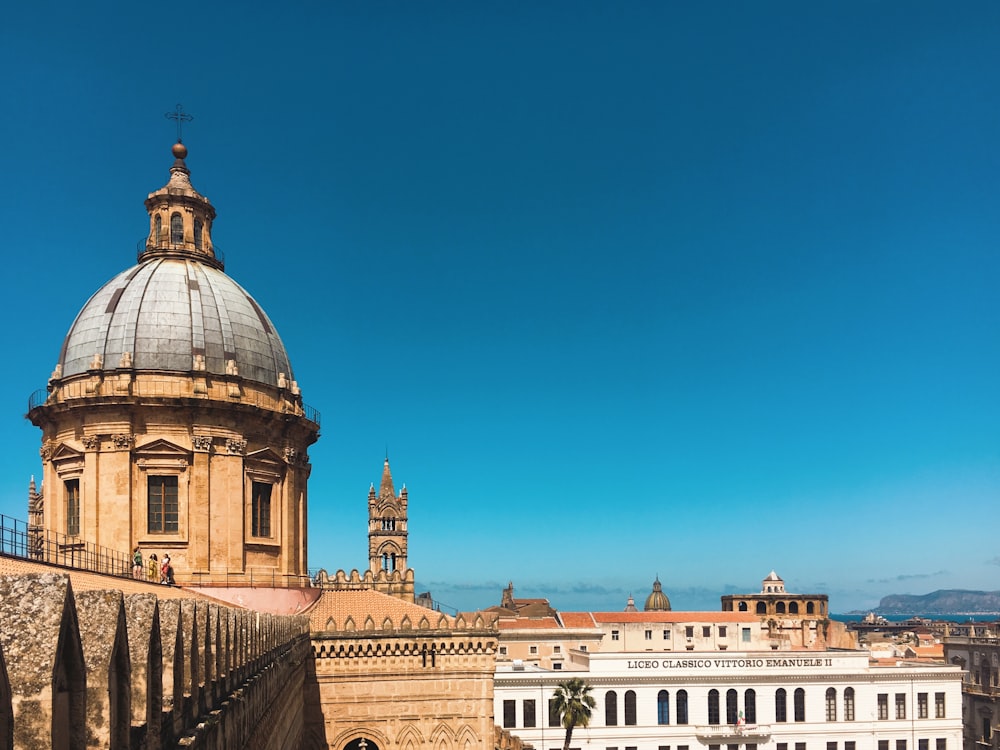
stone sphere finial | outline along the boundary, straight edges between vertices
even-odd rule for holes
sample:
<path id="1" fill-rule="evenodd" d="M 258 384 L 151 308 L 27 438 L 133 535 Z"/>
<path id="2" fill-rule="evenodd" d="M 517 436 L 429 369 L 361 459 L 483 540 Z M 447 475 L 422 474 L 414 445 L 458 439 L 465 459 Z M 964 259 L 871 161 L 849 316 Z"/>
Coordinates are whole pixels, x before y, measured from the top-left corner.
<path id="1" fill-rule="evenodd" d="M 185 159 L 188 153 L 188 150 L 186 146 L 184 146 L 182 142 L 179 141 L 173 145 L 172 149 L 172 153 L 176 159 L 180 159 L 181 160 Z"/>

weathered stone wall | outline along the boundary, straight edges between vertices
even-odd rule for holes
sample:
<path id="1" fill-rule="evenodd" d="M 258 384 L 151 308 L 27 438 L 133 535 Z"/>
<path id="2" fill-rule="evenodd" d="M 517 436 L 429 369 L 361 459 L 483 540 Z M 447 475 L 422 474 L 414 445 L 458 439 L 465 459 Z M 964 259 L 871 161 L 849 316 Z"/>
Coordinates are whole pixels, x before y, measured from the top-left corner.
<path id="1" fill-rule="evenodd" d="M 313 634 L 307 677 L 304 749 L 354 750 L 363 738 L 368 749 L 434 750 L 490 750 L 497 746 L 493 716 L 493 671 L 495 667 L 496 629 L 479 619 L 470 625 L 461 620 L 438 623 L 436 627 L 400 627 L 401 623 L 384 622 L 377 628 L 354 629 L 352 622 Z"/>
<path id="2" fill-rule="evenodd" d="M 151 593 L 124 594 L 117 590 L 91 590 L 75 595 L 68 575 L 57 573 L 0 577 L 0 749 L 99 748 L 153 750 L 176 746 L 217 749 L 246 747 L 291 750 L 301 745 L 303 722 L 302 700 L 306 661 L 309 655 L 309 623 L 306 617 L 269 615 L 189 599 L 161 601 Z"/>

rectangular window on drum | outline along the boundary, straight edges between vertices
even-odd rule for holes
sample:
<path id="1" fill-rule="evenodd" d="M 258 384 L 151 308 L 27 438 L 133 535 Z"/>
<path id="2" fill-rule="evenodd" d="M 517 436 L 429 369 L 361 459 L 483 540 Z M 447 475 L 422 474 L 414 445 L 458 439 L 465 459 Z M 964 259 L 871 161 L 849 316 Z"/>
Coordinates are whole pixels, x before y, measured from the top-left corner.
<path id="1" fill-rule="evenodd" d="M 252 511 L 251 534 L 255 537 L 271 537 L 271 502 L 272 484 L 254 481 L 252 485 Z"/>
<path id="2" fill-rule="evenodd" d="M 178 476 L 150 476 L 147 481 L 148 495 L 148 505 L 147 530 L 151 533 L 176 533 L 178 529 L 179 510 L 178 505 Z"/>
<path id="3" fill-rule="evenodd" d="M 79 479 L 66 480 L 64 484 L 66 503 L 66 534 L 69 536 L 77 536 L 80 532 L 80 490 Z"/>

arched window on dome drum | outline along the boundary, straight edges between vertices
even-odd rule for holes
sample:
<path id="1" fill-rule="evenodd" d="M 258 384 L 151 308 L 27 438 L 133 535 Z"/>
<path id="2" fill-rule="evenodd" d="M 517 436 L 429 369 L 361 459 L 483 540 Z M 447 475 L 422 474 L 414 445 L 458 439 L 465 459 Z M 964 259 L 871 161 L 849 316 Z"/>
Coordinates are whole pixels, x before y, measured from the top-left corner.
<path id="1" fill-rule="evenodd" d="M 203 222 L 199 219 L 195 219 L 194 224 L 194 244 L 197 249 L 202 249 Z"/>
<path id="2" fill-rule="evenodd" d="M 831 687 L 826 690 L 825 696 L 826 714 L 826 721 L 837 721 L 837 709 L 836 690 Z"/>
<path id="3" fill-rule="evenodd" d="M 678 690 L 676 698 L 677 718 L 676 720 L 678 725 L 688 725 L 688 695 L 686 690 Z"/>
<path id="4" fill-rule="evenodd" d="M 668 725 L 670 712 L 669 705 L 669 692 L 664 690 L 658 691 L 657 700 L 657 721 L 659 725 Z"/>
<path id="5" fill-rule="evenodd" d="M 162 215 L 157 214 L 155 218 L 155 228 L 154 241 L 159 241 L 162 237 Z"/>
<path id="6" fill-rule="evenodd" d="M 744 697 L 744 718 L 748 724 L 753 724 L 757 722 L 756 711 L 756 695 L 754 689 L 746 689 Z"/>
<path id="7" fill-rule="evenodd" d="M 738 704 L 737 691 L 734 689 L 729 689 L 726 696 L 727 700 L 726 706 L 727 714 L 726 722 L 729 724 L 736 724 L 738 720 Z"/>
<path id="8" fill-rule="evenodd" d="M 777 602 L 775 608 L 775 612 L 778 614 L 785 614 L 785 602 Z"/>
<path id="9" fill-rule="evenodd" d="M 757 602 L 756 609 L 756 614 L 761 615 L 766 613 L 766 603 L 762 602 Z"/>
<path id="10" fill-rule="evenodd" d="M 183 223 L 181 215 L 178 213 L 172 213 L 170 221 L 171 243 L 178 244 L 183 243 Z"/>
<path id="11" fill-rule="evenodd" d="M 811 601 L 807 603 L 806 608 L 806 613 L 812 615 L 810 614 L 815 614 L 814 607 L 814 603 Z"/>
<path id="12" fill-rule="evenodd" d="M 799 607 L 797 602 L 791 602 L 789 605 L 789 614 L 799 614 Z"/>
<path id="13" fill-rule="evenodd" d="M 617 726 L 617 695 L 615 691 L 608 691 L 605 696 L 605 726 Z"/>
<path id="14" fill-rule="evenodd" d="M 719 690 L 713 689 L 709 691 L 707 699 L 708 703 L 707 707 L 708 711 L 708 721 L 709 725 L 720 725 L 720 709 Z"/>
<path id="15" fill-rule="evenodd" d="M 742 601 L 739 604 L 739 610 L 740 612 L 744 612 L 748 611 L 748 606 L 746 602 Z"/>
<path id="16" fill-rule="evenodd" d="M 629 689 L 624 696 L 624 723 L 628 726 L 633 726 L 637 724 L 636 709 L 636 693 Z"/>

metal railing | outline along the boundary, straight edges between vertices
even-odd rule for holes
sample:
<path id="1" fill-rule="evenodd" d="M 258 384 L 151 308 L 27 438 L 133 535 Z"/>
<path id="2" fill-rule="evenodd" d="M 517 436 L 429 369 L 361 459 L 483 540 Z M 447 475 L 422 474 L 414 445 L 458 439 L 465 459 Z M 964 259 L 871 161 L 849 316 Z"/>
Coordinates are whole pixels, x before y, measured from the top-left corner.
<path id="1" fill-rule="evenodd" d="M 181 583 L 197 587 L 216 588 L 228 587 L 239 588 L 275 588 L 284 589 L 313 587 L 311 577 L 307 575 L 285 574 L 277 570 L 257 570 L 252 567 L 244 571 L 217 571 L 205 572 L 197 571 L 182 577 Z"/>
<path id="2" fill-rule="evenodd" d="M 163 240 L 159 245 L 149 245 L 149 237 L 143 237 L 137 243 L 137 260 L 141 262 L 144 255 L 149 252 L 153 252 L 163 246 L 176 249 L 179 251 L 189 251 L 201 253 L 205 253 L 208 248 L 196 248 L 192 251 L 193 243 L 184 241 L 180 242 L 175 242 L 167 240 Z M 215 259 L 219 263 L 223 266 L 225 265 L 225 253 L 214 243 L 211 244 L 211 252 Z M 206 253 L 206 257 L 210 257 Z"/>
<path id="3" fill-rule="evenodd" d="M 316 409 L 303 402 L 302 407 L 305 419 L 319 426 L 321 425 L 321 413 Z"/>
<path id="4" fill-rule="evenodd" d="M 0 554 L 32 561 L 120 577 L 132 577 L 132 558 L 129 553 L 111 549 L 83 540 L 76 536 L 69 536 L 41 528 L 31 528 L 26 522 L 0 514 Z"/>
<path id="5" fill-rule="evenodd" d="M 28 409 L 29 413 L 33 409 L 44 404 L 48 398 L 49 392 L 47 388 L 43 388 L 37 390 L 30 395 L 28 402 Z"/>
<path id="6" fill-rule="evenodd" d="M 45 404 L 50 394 L 48 388 L 43 388 L 35 391 L 29 396 L 28 403 L 28 413 L 36 408 Z M 301 404 L 304 419 L 321 427 L 321 415 L 320 411 L 304 403 Z M 270 407 L 271 401 L 262 396 L 258 399 L 251 398 L 248 393 L 240 400 L 245 403 L 261 406 L 266 408 Z M 254 402 L 259 399 L 259 403 Z"/>

